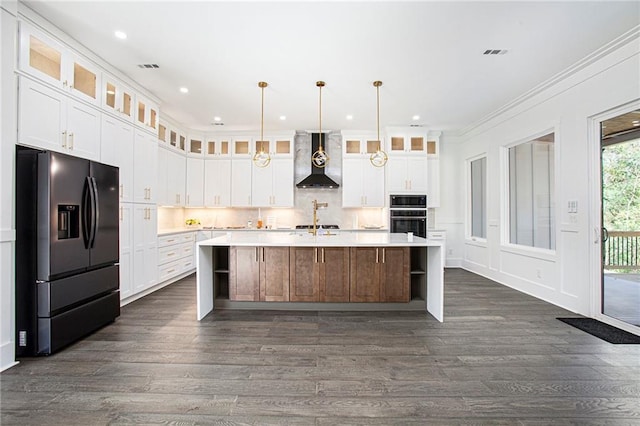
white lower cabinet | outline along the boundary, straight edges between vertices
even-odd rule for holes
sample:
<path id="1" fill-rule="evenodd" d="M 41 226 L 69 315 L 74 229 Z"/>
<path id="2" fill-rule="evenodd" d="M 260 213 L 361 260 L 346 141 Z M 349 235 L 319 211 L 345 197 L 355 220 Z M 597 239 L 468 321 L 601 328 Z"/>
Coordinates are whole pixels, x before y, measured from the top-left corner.
<path id="1" fill-rule="evenodd" d="M 206 207 L 227 207 L 231 206 L 231 160 L 227 159 L 219 159 L 211 160 L 207 159 L 204 163 L 204 203 Z"/>
<path id="2" fill-rule="evenodd" d="M 384 185 L 385 171 L 384 167 L 376 167 L 371 164 L 368 158 L 343 158 L 343 173 L 342 192 L 343 198 L 342 207 L 384 207 L 385 202 L 384 197 Z"/>
<path id="3" fill-rule="evenodd" d="M 138 293 L 154 285 L 158 282 L 158 256 L 157 233 L 157 209 L 155 205 L 138 204 L 134 204 L 133 211 L 133 271 L 134 293 Z"/>
<path id="4" fill-rule="evenodd" d="M 195 232 L 192 231 L 183 233 L 167 235 L 158 237 L 158 278 L 159 282 L 163 282 L 182 274 L 193 271 L 195 268 L 194 245 L 195 241 Z"/>

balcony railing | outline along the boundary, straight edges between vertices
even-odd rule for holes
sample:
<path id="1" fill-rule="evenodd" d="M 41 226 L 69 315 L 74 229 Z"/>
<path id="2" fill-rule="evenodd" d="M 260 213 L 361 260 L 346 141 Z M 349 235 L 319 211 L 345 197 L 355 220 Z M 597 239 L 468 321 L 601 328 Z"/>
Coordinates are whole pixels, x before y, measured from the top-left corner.
<path id="1" fill-rule="evenodd" d="M 604 243 L 604 269 L 614 270 L 619 269 L 640 269 L 640 231 L 608 231 L 608 237 Z"/>

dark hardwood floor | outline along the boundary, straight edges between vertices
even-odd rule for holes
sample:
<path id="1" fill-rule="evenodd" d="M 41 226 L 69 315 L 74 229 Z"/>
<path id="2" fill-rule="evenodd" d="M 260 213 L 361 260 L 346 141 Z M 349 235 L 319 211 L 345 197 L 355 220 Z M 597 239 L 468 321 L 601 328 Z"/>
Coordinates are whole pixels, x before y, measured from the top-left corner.
<path id="1" fill-rule="evenodd" d="M 193 276 L 124 307 L 118 321 L 52 357 L 25 359 L 1 375 L 1 425 L 199 424 L 320 425 L 427 425 L 485 424 L 504 425 L 640 425 L 640 345 L 612 345 L 554 319 L 571 313 L 463 270 L 446 270 L 445 323 L 439 323 L 426 314 L 402 312 L 389 313 L 220 311 L 200 322 L 195 321 L 195 280 Z"/>

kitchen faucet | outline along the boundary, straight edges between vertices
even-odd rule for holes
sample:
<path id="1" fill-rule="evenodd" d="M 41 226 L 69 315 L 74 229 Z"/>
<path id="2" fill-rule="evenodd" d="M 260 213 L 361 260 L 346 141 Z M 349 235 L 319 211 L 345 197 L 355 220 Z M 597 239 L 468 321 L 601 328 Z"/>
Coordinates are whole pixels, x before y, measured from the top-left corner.
<path id="1" fill-rule="evenodd" d="M 309 232 L 313 234 L 311 235 L 317 236 L 317 210 L 320 208 L 324 208 L 328 207 L 328 203 L 327 202 L 319 203 L 315 198 L 312 202 L 313 208 L 313 223 L 312 228 Z"/>

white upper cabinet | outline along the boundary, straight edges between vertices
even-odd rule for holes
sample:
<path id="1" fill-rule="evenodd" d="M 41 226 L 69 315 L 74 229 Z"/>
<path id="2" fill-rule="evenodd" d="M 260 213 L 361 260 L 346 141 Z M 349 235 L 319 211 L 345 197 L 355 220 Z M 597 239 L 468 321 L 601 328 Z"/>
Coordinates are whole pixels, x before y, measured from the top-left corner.
<path id="1" fill-rule="evenodd" d="M 200 158 L 186 158 L 186 199 L 185 206 L 190 207 L 204 207 L 204 164 L 205 160 Z"/>
<path id="2" fill-rule="evenodd" d="M 251 207 L 252 184 L 252 180 L 251 176 L 252 172 L 252 162 L 250 158 L 234 158 L 231 162 L 231 207 Z"/>
<path id="3" fill-rule="evenodd" d="M 202 135 L 190 135 L 188 141 L 188 148 L 187 152 L 189 156 L 199 157 L 203 156 L 205 151 L 204 144 L 204 139 Z"/>
<path id="4" fill-rule="evenodd" d="M 47 86 L 23 77 L 20 81 L 19 96 L 19 142 L 36 147 L 67 153 L 84 158 L 95 160 L 100 159 L 100 130 L 101 114 L 97 109 L 76 100 Z"/>
<path id="5" fill-rule="evenodd" d="M 216 159 L 214 160 L 205 160 L 204 181 L 204 202 L 206 207 L 227 207 L 231 206 L 231 159 Z"/>
<path id="6" fill-rule="evenodd" d="M 157 134 L 159 121 L 158 107 L 155 103 L 148 99 L 139 95 L 136 98 L 135 119 L 135 123 L 142 128 Z"/>
<path id="7" fill-rule="evenodd" d="M 343 134 L 343 157 L 345 158 L 358 156 L 361 157 L 366 156 L 368 157 L 377 151 L 379 146 L 376 134 L 356 134 L 358 135 Z M 380 147 L 384 149 L 384 140 L 380 140 Z"/>
<path id="8" fill-rule="evenodd" d="M 251 205 L 255 207 L 293 207 L 294 201 L 294 169 L 293 158 L 275 158 L 275 156 L 267 167 L 258 167 L 253 164 L 251 179 L 252 177 L 252 190 Z"/>
<path id="9" fill-rule="evenodd" d="M 205 157 L 210 158 L 229 157 L 231 154 L 231 142 L 229 138 L 208 137 L 206 140 Z"/>
<path id="10" fill-rule="evenodd" d="M 376 167 L 371 164 L 368 158 L 351 158 L 343 157 L 342 202 L 342 207 L 346 208 L 353 207 L 384 207 L 385 202 L 385 190 L 384 186 L 385 182 L 385 167 Z"/>
<path id="11" fill-rule="evenodd" d="M 133 181 L 134 159 L 134 128 L 131 124 L 123 122 L 118 119 L 103 113 L 102 119 L 101 140 L 101 152 L 100 161 L 109 164 L 114 165 L 119 167 L 119 177 L 120 183 L 119 192 L 120 202 L 126 202 L 133 201 Z"/>
<path id="12" fill-rule="evenodd" d="M 259 137 L 253 138 L 253 143 L 252 154 L 261 151 L 269 153 L 272 158 L 293 158 L 293 135 L 289 135 L 285 136 L 265 136 L 262 142 Z"/>
<path id="13" fill-rule="evenodd" d="M 388 192 L 392 194 L 399 193 L 410 193 L 427 194 L 427 170 L 428 164 L 426 155 L 425 157 L 390 156 L 386 166 L 387 170 L 387 186 Z"/>
<path id="14" fill-rule="evenodd" d="M 252 137 L 240 137 L 232 140 L 232 156 L 239 158 L 246 158 L 251 159 L 253 155 L 252 146 Z"/>
<path id="15" fill-rule="evenodd" d="M 156 203 L 157 192 L 158 168 L 158 148 L 156 136 L 140 130 L 136 128 L 134 138 L 134 161 L 136 166 L 134 169 L 134 180 L 133 201 L 143 203 Z"/>
<path id="16" fill-rule="evenodd" d="M 427 129 L 405 128 L 386 128 L 387 140 L 386 150 L 389 155 L 401 155 L 426 156 L 428 152 L 427 135 Z"/>
<path id="17" fill-rule="evenodd" d="M 134 118 L 134 107 L 135 105 L 134 92 L 123 83 L 111 76 L 103 72 L 102 77 L 102 105 L 104 110 L 114 114 L 125 121 L 133 122 Z"/>
<path id="18" fill-rule="evenodd" d="M 100 82 L 100 72 L 98 67 L 83 59 L 72 51 L 50 37 L 21 21 L 20 29 L 19 69 L 53 86 L 92 104 L 99 105 L 101 101 Z"/>

